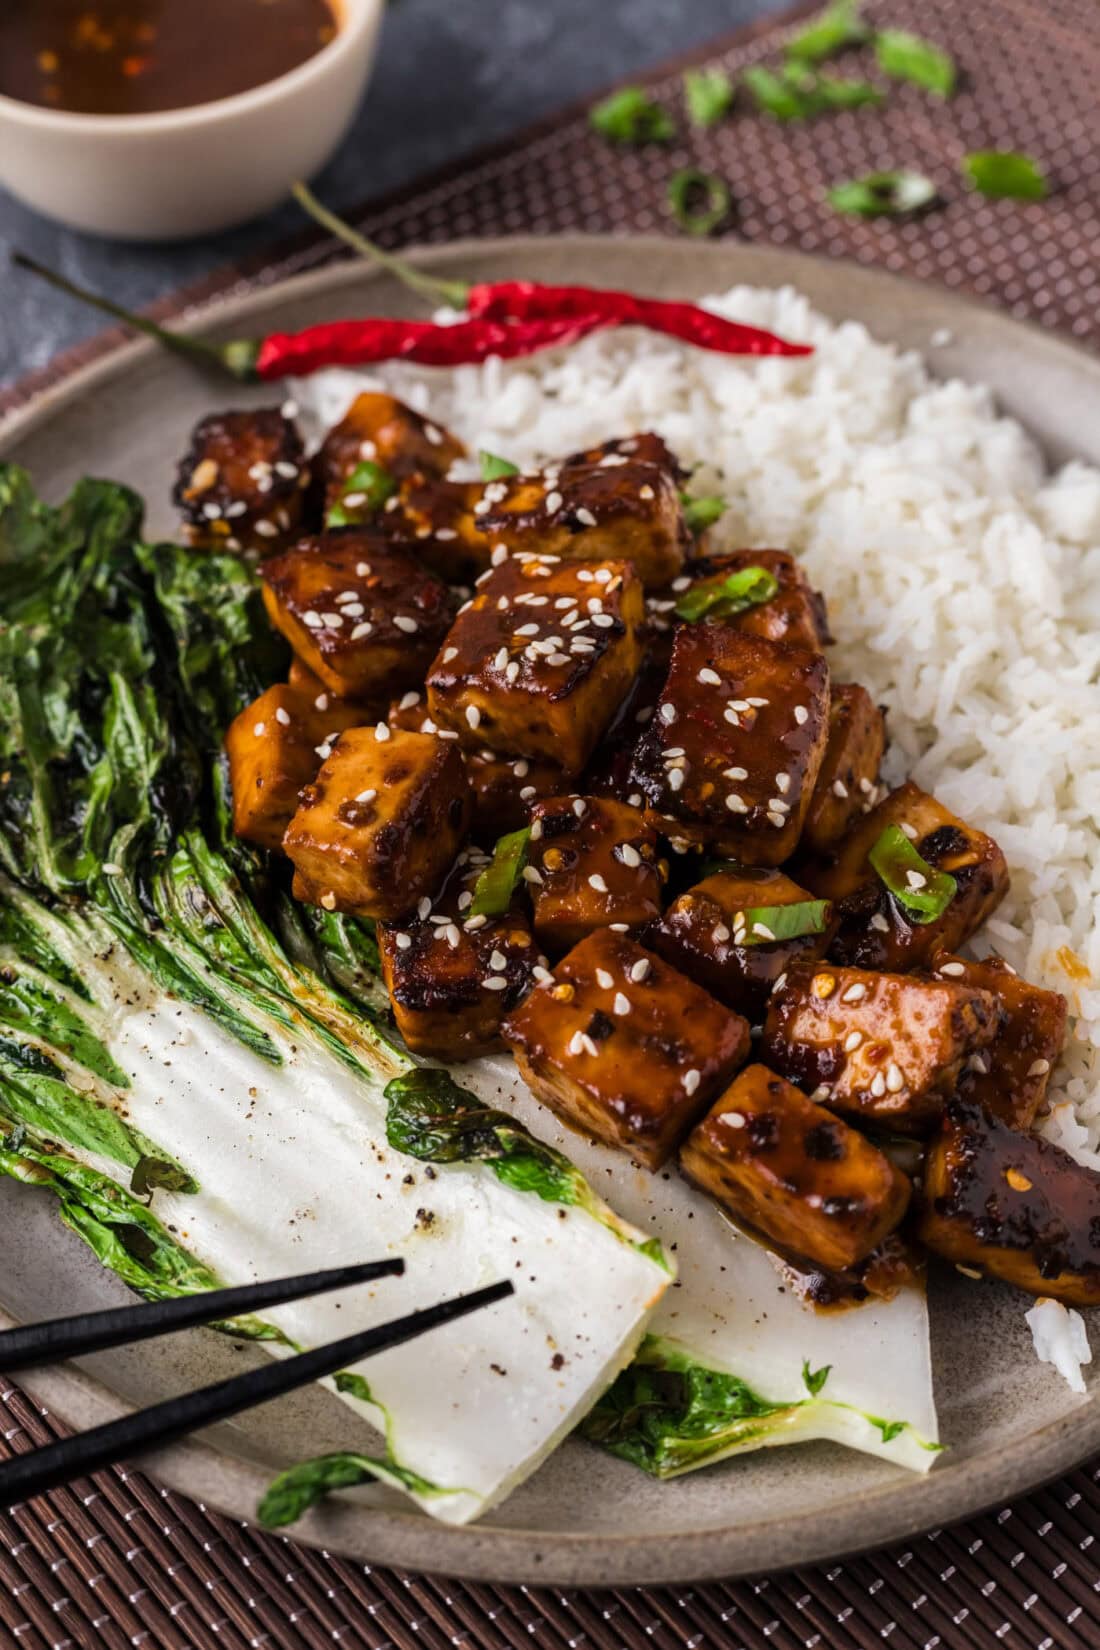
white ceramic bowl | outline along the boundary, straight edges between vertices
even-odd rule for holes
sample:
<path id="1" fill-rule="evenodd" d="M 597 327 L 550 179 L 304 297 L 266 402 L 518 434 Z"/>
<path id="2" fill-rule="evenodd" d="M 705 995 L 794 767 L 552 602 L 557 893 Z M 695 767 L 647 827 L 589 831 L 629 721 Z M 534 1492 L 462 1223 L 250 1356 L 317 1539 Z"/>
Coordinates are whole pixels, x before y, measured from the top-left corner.
<path id="1" fill-rule="evenodd" d="M 220 230 L 268 211 L 285 196 L 289 183 L 319 171 L 345 134 L 367 81 L 385 0 L 336 0 L 340 25 L 332 41 L 294 70 L 253 90 L 194 107 L 149 114 L 114 116 L 72 113 L 39 107 L 0 96 L 0 185 L 37 211 L 77 229 L 116 239 L 173 240 Z"/>

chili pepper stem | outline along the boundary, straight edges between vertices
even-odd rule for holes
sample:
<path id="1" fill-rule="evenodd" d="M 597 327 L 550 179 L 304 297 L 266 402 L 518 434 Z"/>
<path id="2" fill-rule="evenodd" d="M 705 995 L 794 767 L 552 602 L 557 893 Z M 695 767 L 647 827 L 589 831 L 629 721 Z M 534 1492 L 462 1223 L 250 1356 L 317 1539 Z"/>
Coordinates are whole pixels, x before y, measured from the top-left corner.
<path id="1" fill-rule="evenodd" d="M 469 283 L 431 276 L 416 269 L 404 259 L 383 249 L 357 231 L 321 203 L 304 182 L 297 182 L 292 187 L 292 194 L 309 216 L 360 255 L 374 262 L 392 274 L 410 290 L 434 303 L 442 302 L 457 310 L 465 310 L 470 288 Z"/>
<path id="2" fill-rule="evenodd" d="M 12 264 L 35 275 L 62 292 L 152 338 L 177 354 L 218 367 L 240 381 L 247 382 L 257 379 L 256 364 L 259 351 L 258 342 L 246 339 L 232 340 L 224 344 L 216 344 L 167 329 L 148 318 L 119 306 L 109 299 L 81 286 L 19 251 L 11 253 Z"/>

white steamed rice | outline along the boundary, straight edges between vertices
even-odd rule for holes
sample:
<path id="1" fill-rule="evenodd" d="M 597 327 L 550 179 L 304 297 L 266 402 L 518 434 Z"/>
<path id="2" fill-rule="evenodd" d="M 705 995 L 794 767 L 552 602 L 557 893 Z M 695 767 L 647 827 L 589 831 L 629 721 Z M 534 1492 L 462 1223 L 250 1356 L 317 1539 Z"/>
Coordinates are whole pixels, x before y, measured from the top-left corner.
<path id="1" fill-rule="evenodd" d="M 998 414 L 988 391 L 959 382 L 933 383 L 919 356 L 876 342 L 860 324 L 829 325 L 797 291 L 737 288 L 708 302 L 718 311 L 815 344 L 814 356 L 793 360 L 739 360 L 696 351 L 635 330 L 597 335 L 563 353 L 432 374 L 396 363 L 369 374 L 329 372 L 295 386 L 297 399 L 318 430 L 338 419 L 360 388 L 386 388 L 454 429 L 473 448 L 484 447 L 525 467 L 610 437 L 656 428 L 694 473 L 690 486 L 696 494 L 721 493 L 731 505 L 712 538 L 721 547 L 781 547 L 797 552 L 826 597 L 837 645 L 831 656 L 836 678 L 861 681 L 889 711 L 888 780 L 909 776 L 999 841 L 1012 869 L 1011 892 L 974 944 L 978 952 L 996 948 L 1025 978 L 1067 994 L 1071 1013 L 1066 1052 L 1054 1076 L 1046 1132 L 1081 1161 L 1100 1169 L 1100 471 L 1077 462 L 1050 476 L 1023 428 Z M 1037 1350 L 1074 1384 L 1088 1346 L 1078 1315 L 1031 1311 Z"/>

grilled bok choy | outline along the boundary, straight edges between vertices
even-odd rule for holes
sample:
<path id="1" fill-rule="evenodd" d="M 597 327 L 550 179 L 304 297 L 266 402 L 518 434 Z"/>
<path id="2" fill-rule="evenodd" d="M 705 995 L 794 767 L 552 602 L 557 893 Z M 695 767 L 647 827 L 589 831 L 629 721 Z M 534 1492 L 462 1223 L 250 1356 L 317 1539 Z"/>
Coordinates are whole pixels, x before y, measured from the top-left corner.
<path id="1" fill-rule="evenodd" d="M 231 838 L 219 740 L 230 720 L 286 663 L 263 618 L 252 574 L 233 558 L 140 542 L 141 504 L 126 488 L 86 480 L 58 510 L 37 501 L 23 472 L 0 467 L 0 1173 L 54 1195 L 62 1219 L 133 1289 L 160 1298 L 388 1252 L 406 1257 L 400 1311 L 508 1275 L 517 1297 L 434 1336 L 430 1359 L 412 1344 L 337 1378 L 335 1387 L 381 1437 L 364 1454 L 299 1468 L 264 1504 L 271 1521 L 292 1517 L 327 1487 L 372 1475 L 398 1485 L 434 1515 L 459 1523 L 480 1514 L 535 1468 L 628 1362 L 672 1273 L 660 1249 L 614 1215 L 563 1156 L 536 1143 L 522 1126 L 482 1119 L 464 1131 L 462 1149 L 436 1154 L 411 1066 L 346 990 L 368 990 L 377 957 L 367 928 L 292 907 L 263 859 Z M 400 1309 L 385 1284 L 279 1307 L 267 1321 L 234 1322 L 232 1332 L 283 1344 L 315 1344 Z"/>

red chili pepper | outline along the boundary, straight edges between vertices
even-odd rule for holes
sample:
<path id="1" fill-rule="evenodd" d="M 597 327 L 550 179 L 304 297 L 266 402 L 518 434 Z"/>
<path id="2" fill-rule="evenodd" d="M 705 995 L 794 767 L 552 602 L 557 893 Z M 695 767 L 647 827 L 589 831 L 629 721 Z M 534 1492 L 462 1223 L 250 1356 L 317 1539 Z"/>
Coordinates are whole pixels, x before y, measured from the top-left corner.
<path id="1" fill-rule="evenodd" d="M 445 325 L 426 322 L 387 319 L 370 319 L 316 325 L 294 334 L 273 334 L 264 339 L 255 360 L 255 372 L 262 379 L 307 375 L 327 367 L 347 367 L 399 358 L 425 365 L 444 366 L 482 362 L 492 356 L 506 359 L 527 356 L 547 348 L 572 343 L 589 333 L 612 324 L 605 315 L 579 314 L 514 321 L 476 318 Z"/>

